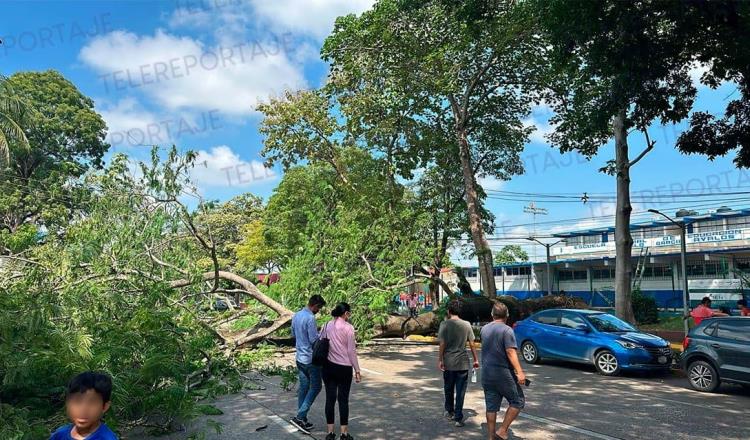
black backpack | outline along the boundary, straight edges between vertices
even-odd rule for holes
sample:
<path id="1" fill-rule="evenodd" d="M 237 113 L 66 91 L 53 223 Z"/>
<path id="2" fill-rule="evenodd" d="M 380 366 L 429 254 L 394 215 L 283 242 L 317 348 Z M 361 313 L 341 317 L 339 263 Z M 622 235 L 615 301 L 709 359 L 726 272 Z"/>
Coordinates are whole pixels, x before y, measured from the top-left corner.
<path id="1" fill-rule="evenodd" d="M 330 348 L 330 340 L 325 336 L 327 327 L 329 325 L 325 325 L 322 331 L 319 339 L 315 341 L 313 345 L 312 360 L 312 364 L 318 366 L 323 366 L 327 360 Z"/>

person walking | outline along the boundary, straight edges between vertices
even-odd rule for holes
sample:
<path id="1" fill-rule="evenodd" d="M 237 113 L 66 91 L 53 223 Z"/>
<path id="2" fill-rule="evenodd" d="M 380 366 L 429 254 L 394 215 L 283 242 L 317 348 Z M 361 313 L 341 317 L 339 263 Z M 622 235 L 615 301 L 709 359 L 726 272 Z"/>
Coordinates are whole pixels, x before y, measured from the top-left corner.
<path id="1" fill-rule="evenodd" d="M 417 319 L 418 317 L 418 298 L 416 293 L 411 293 L 409 296 L 407 301 L 409 309 L 410 314 L 408 315 L 412 318 Z"/>
<path id="2" fill-rule="evenodd" d="M 355 331 L 353 326 L 348 322 L 352 314 L 350 305 L 344 302 L 340 302 L 331 313 L 334 319 L 327 324 L 321 332 L 323 336 L 329 339 L 330 343 L 328 358 L 322 369 L 322 377 L 326 392 L 325 413 L 328 433 L 324 440 L 335 440 L 335 405 L 338 400 L 341 436 L 339 440 L 353 440 L 348 428 L 349 410 L 349 397 L 352 381 L 353 372 L 356 383 L 361 383 L 361 374 L 356 351 Z"/>
<path id="3" fill-rule="evenodd" d="M 298 371 L 298 379 L 299 383 L 297 413 L 290 421 L 293 425 L 306 434 L 310 434 L 313 426 L 307 419 L 308 412 L 322 388 L 321 377 L 321 368 L 312 363 L 313 346 L 318 337 L 317 325 L 315 316 L 326 304 L 325 300 L 319 295 L 314 295 L 309 298 L 308 305 L 295 314 L 292 320 L 292 334 L 295 339 L 296 355 L 296 364 Z"/>
<path id="4" fill-rule="evenodd" d="M 467 388 L 469 360 L 466 348 L 467 341 L 473 357 L 473 369 L 479 368 L 477 355 L 474 345 L 474 334 L 471 325 L 459 317 L 462 304 L 460 300 L 453 300 L 447 306 L 447 319 L 441 323 L 438 331 L 439 351 L 439 369 L 443 372 L 445 400 L 444 405 L 445 417 L 454 420 L 455 427 L 464 427 L 463 407 L 465 394 Z"/>
<path id="5" fill-rule="evenodd" d="M 526 378 L 519 361 L 514 330 L 505 323 L 508 317 L 508 310 L 505 304 L 495 301 L 491 313 L 494 321 L 486 325 L 481 330 L 482 352 L 482 385 L 484 390 L 489 440 L 507 440 L 509 436 L 509 430 L 511 425 L 525 405 L 525 398 L 521 385 L 526 384 Z M 496 417 L 504 397 L 510 403 L 501 425 L 496 431 Z"/>

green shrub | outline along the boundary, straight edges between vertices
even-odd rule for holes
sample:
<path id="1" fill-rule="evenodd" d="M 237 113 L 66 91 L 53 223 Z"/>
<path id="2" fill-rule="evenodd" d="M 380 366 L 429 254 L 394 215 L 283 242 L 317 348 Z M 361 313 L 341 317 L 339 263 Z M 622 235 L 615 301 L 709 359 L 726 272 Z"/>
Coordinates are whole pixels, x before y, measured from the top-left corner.
<path id="1" fill-rule="evenodd" d="M 654 324 L 659 322 L 658 309 L 656 301 L 654 298 L 643 294 L 638 288 L 632 291 L 632 305 L 637 324 Z"/>

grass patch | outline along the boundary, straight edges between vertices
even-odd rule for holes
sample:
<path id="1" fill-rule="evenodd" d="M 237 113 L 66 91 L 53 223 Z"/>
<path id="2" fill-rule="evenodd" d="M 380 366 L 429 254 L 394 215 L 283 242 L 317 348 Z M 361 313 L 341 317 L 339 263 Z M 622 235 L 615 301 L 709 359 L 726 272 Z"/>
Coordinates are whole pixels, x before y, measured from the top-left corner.
<path id="1" fill-rule="evenodd" d="M 660 322 L 653 324 L 645 324 L 638 327 L 642 330 L 651 331 L 656 331 L 660 330 L 665 331 L 679 331 L 683 330 L 683 321 L 682 316 L 678 315 L 673 316 L 663 316 L 660 318 Z"/>
<path id="2" fill-rule="evenodd" d="M 260 322 L 260 317 L 256 314 L 250 314 L 243 316 L 236 320 L 231 323 L 231 329 L 234 331 L 238 331 L 250 329 L 256 325 Z"/>
<path id="3" fill-rule="evenodd" d="M 252 349 L 244 350 L 235 357 L 238 367 L 242 370 L 259 369 L 268 365 L 270 360 L 272 359 L 275 351 L 273 346 L 266 344 L 261 344 Z"/>

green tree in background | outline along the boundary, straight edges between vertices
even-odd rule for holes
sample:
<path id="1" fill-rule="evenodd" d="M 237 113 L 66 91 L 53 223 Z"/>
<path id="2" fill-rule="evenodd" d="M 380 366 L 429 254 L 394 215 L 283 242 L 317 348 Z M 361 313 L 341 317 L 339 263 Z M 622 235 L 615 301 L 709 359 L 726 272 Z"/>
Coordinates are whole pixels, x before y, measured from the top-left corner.
<path id="1" fill-rule="evenodd" d="M 525 262 L 529 260 L 528 253 L 524 250 L 518 245 L 505 245 L 499 250 L 495 256 L 495 261 L 498 263 L 512 263 Z"/>
<path id="2" fill-rule="evenodd" d="M 64 225 L 86 201 L 89 194 L 81 188 L 79 178 L 88 170 L 102 167 L 102 158 L 109 146 L 105 142 L 106 126 L 100 115 L 95 112 L 93 101 L 80 93 L 75 86 L 55 71 L 40 72 L 21 72 L 13 75 L 6 81 L 29 108 L 24 114 L 23 128 L 29 147 L 11 141 L 9 152 L 11 160 L 6 168 L 0 169 L 0 184 L 5 190 L 0 193 L 0 245 L 7 247 L 7 243 L 16 239 L 9 237 L 18 232 L 25 235 L 35 234 L 38 227 L 43 226 L 50 231 Z"/>
<path id="3" fill-rule="evenodd" d="M 0 165 L 4 165 L 8 163 L 10 159 L 10 146 L 11 142 L 15 142 L 24 148 L 28 148 L 28 140 L 19 122 L 23 119 L 28 110 L 27 106 L 19 97 L 13 89 L 8 79 L 0 74 Z"/>

